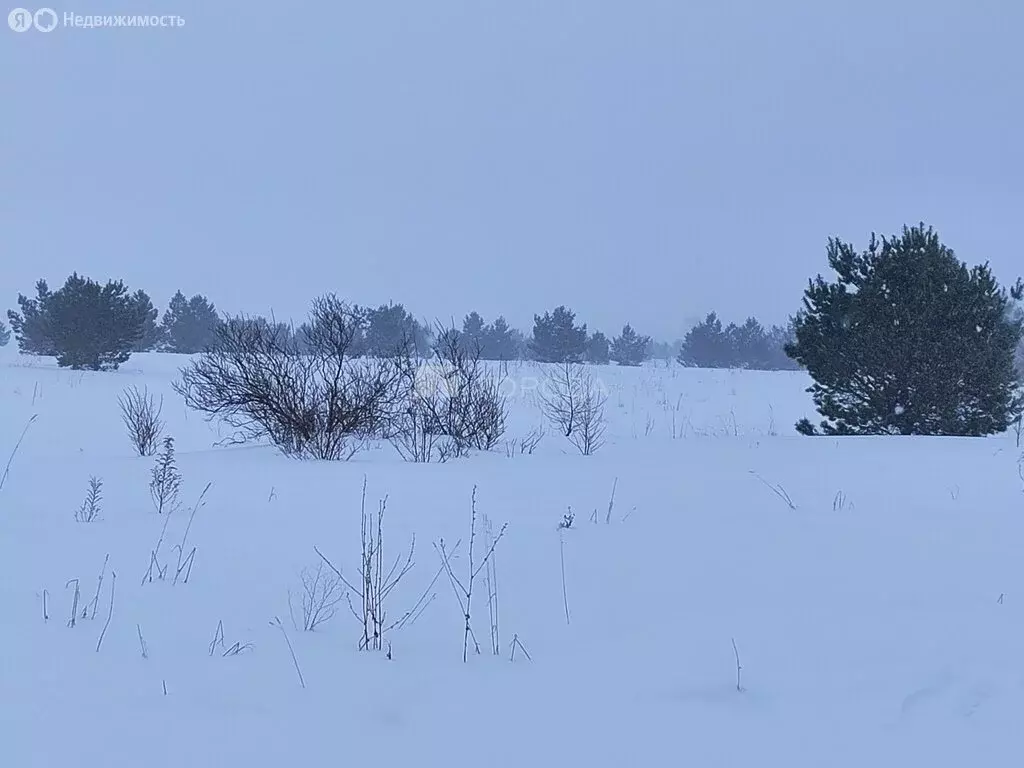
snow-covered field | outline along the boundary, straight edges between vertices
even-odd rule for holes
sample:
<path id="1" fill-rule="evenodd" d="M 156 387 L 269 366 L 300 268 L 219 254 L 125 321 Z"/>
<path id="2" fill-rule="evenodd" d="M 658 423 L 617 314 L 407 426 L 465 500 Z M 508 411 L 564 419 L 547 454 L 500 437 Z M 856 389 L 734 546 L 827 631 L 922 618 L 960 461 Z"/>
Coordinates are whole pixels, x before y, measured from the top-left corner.
<path id="1" fill-rule="evenodd" d="M 117 373 L 85 374 L 59 370 L 49 361 L 21 358 L 9 347 L 0 352 L 0 473 L 28 418 L 37 413 L 0 492 L 0 767 L 92 768 L 344 766 L 894 766 L 1018 766 L 1024 757 L 1024 497 L 1012 435 L 982 440 L 806 438 L 792 432 L 795 419 L 813 415 L 804 374 L 685 370 L 675 367 L 595 370 L 610 391 L 608 445 L 586 459 L 550 429 L 533 455 L 507 456 L 504 449 L 441 465 L 404 464 L 386 448 L 364 452 L 348 463 L 295 462 L 266 447 L 213 447 L 226 434 L 187 410 L 170 388 L 181 358 L 139 355 Z M 400 557 L 415 534 L 414 566 L 388 599 L 396 619 L 427 593 L 427 608 L 389 635 L 392 658 L 357 650 L 360 627 L 344 602 L 333 619 L 313 632 L 302 632 L 302 569 L 318 569 L 317 547 L 346 574 L 354 574 L 360 554 L 360 496 L 365 477 L 370 507 L 386 496 L 385 557 Z M 189 506 L 212 483 L 188 533 L 186 551 L 197 548 L 188 583 L 141 583 L 165 520 L 152 509 L 148 485 L 153 459 L 134 457 L 119 418 L 117 395 L 132 383 L 164 395 L 167 432 L 175 437 Z M 471 620 L 483 652 L 462 662 L 463 615 L 446 576 L 431 584 L 441 564 L 433 542 L 468 538 L 474 486 L 479 515 L 508 530 L 496 548 L 501 656 L 491 655 L 487 589 L 478 581 Z M 516 369 L 508 438 L 515 441 L 543 422 L 529 387 L 534 368 Z M 73 519 L 93 475 L 104 480 L 101 520 L 86 524 Z M 170 518 L 163 554 L 173 562 L 190 516 L 186 509 Z M 76 578 L 80 586 L 79 618 L 69 627 Z M 743 667 L 738 692 L 734 640 Z M 110 557 L 92 617 L 99 575 Z M 219 624 L 225 640 L 210 655 Z M 571 507 L 573 527 L 557 529 Z"/>

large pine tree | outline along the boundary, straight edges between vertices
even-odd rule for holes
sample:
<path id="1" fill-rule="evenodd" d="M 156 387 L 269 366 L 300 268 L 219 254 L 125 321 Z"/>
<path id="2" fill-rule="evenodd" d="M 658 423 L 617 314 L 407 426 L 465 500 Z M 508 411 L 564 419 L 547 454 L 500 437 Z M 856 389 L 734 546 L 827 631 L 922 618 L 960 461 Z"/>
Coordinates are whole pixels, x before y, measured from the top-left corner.
<path id="1" fill-rule="evenodd" d="M 828 241 L 827 259 L 838 280 L 829 283 L 819 274 L 806 289 L 803 308 L 795 318 L 796 341 L 785 348 L 788 354 L 807 368 L 815 382 L 809 390 L 823 418 L 820 429 L 826 434 L 917 434 L 978 436 L 1004 431 L 1011 422 L 1017 375 L 1014 369 L 1014 353 L 1024 331 L 1020 320 L 1011 317 L 1011 300 L 1021 300 L 1024 288 L 1019 280 L 1008 295 L 998 284 L 987 264 L 971 267 L 960 261 L 931 228 L 921 224 L 892 237 L 879 239 L 873 235 L 867 250 L 858 254 L 853 246 L 833 238 Z M 796 426 L 805 435 L 817 432 L 806 418 Z"/>
<path id="2" fill-rule="evenodd" d="M 132 295 L 121 281 L 110 281 L 103 285 L 75 273 L 67 279 L 63 287 L 51 294 L 42 280 L 37 285 L 37 299 L 31 300 L 18 296 L 23 313 L 9 313 L 20 347 L 35 354 L 54 354 L 60 366 L 80 370 L 112 370 L 128 359 L 146 330 L 147 308 L 137 294 Z"/>

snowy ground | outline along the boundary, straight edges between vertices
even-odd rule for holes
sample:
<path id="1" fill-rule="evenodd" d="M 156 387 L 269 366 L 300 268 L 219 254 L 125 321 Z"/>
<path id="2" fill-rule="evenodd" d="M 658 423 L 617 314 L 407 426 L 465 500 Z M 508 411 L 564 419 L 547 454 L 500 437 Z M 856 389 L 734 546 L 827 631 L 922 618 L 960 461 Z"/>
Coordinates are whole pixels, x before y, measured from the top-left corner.
<path id="1" fill-rule="evenodd" d="M 482 455 L 444 465 L 407 465 L 382 448 L 337 464 L 297 463 L 263 447 L 212 447 L 224 435 L 185 408 L 170 387 L 180 358 L 138 355 L 115 374 L 74 374 L 6 349 L 0 352 L 0 470 L 30 415 L 37 414 L 0 494 L 0 766 L 81 768 L 329 765 L 512 766 L 1017 766 L 1024 751 L 1024 497 L 1013 439 L 810 439 L 792 433 L 795 419 L 812 415 L 804 374 L 711 372 L 665 368 L 596 370 L 609 389 L 609 444 L 595 457 L 583 458 L 555 434 L 546 436 L 533 456 Z M 360 628 L 346 608 L 317 632 L 296 631 L 289 613 L 289 592 L 300 623 L 301 569 L 317 567 L 316 546 L 350 574 L 359 557 L 359 498 L 365 476 L 371 505 L 387 494 L 386 547 L 396 557 L 416 534 L 415 566 L 390 599 L 395 616 L 413 605 L 439 568 L 432 542 L 468 536 L 473 486 L 481 515 L 509 529 L 497 549 L 501 657 L 489 655 L 486 592 L 479 585 L 472 620 L 484 652 L 462 664 L 462 613 L 446 579 L 418 620 L 391 634 L 393 659 L 355 649 Z M 130 383 L 164 394 L 168 431 L 177 441 L 187 503 L 213 483 L 187 539 L 198 550 L 188 584 L 140 583 L 164 521 L 152 509 L 147 488 L 152 460 L 134 457 L 119 422 L 117 396 Z M 530 394 L 516 389 L 508 438 L 517 438 L 542 422 Z M 104 480 L 103 519 L 88 525 L 73 520 L 92 475 Z M 76 578 L 88 609 L 106 556 L 110 559 L 94 617 L 68 624 Z M 208 652 L 220 621 L 226 643 L 253 644 L 239 656 Z M 176 514 L 167 531 L 170 544 L 180 542 L 189 515 Z M 302 689 L 284 636 L 271 619 L 280 617 L 307 686 Z M 560 574 L 563 551 L 570 622 L 566 621 Z M 743 692 L 737 691 L 733 639 L 741 657 Z M 571 507 L 576 523 L 562 534 L 556 526 Z M 530 654 L 508 659 L 514 635 Z M 114 612 L 97 653 L 115 583 Z M 610 524 L 604 520 L 613 483 L 617 486 Z M 795 510 L 769 487 L 783 486 Z M 512 372 L 528 385 L 534 369 Z"/>

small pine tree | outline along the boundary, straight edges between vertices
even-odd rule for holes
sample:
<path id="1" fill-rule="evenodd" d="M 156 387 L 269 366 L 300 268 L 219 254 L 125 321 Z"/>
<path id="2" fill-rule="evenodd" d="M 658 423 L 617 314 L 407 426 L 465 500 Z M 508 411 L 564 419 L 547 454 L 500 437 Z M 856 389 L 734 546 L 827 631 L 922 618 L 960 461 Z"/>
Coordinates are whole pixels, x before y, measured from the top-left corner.
<path id="1" fill-rule="evenodd" d="M 610 361 L 610 343 L 606 336 L 600 331 L 594 331 L 587 342 L 585 357 L 586 361 L 592 364 L 599 365 L 607 365 Z"/>
<path id="2" fill-rule="evenodd" d="M 615 337 L 611 344 L 610 356 L 612 360 L 623 366 L 639 366 L 647 359 L 651 345 L 651 340 L 649 336 L 639 336 L 630 324 L 626 324 L 619 336 Z"/>
<path id="3" fill-rule="evenodd" d="M 551 363 L 580 362 L 584 360 L 587 350 L 588 336 L 586 324 L 575 326 L 575 313 L 561 305 L 552 312 L 546 312 L 543 316 L 535 315 L 533 335 L 529 342 L 529 351 L 532 358 L 539 362 Z"/>
<path id="4" fill-rule="evenodd" d="M 1012 358 L 1024 332 L 1021 320 L 1013 318 L 1011 301 L 1024 299 L 1024 286 L 1019 279 L 1008 295 L 998 284 L 987 264 L 970 268 L 945 246 L 933 229 L 922 224 L 890 238 L 872 238 L 864 253 L 834 238 L 828 241 L 827 258 L 838 279 L 829 283 L 820 275 L 809 283 L 795 326 L 797 340 L 786 348 L 788 354 L 806 367 L 815 382 L 809 390 L 823 419 L 820 429 L 828 435 L 879 434 L 980 436 L 1005 431 L 1014 417 L 1014 396 L 1019 383 Z M 803 434 L 815 434 L 816 428 L 805 418 L 796 427 Z"/>
<path id="5" fill-rule="evenodd" d="M 0 347 L 6 346 L 10 340 L 11 332 L 7 329 L 2 320 L 0 320 Z"/>
<path id="6" fill-rule="evenodd" d="M 102 480 L 96 477 L 91 477 L 89 483 L 89 489 L 85 499 L 75 514 L 75 521 L 90 523 L 99 520 L 101 512 L 102 498 L 102 490 L 103 484 Z"/>

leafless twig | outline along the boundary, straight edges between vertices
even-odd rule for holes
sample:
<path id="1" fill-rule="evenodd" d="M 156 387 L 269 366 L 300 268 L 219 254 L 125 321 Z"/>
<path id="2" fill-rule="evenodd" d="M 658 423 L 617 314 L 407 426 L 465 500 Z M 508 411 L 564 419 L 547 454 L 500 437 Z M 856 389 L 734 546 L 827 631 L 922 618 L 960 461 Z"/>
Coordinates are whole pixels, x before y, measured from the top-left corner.
<path id="1" fill-rule="evenodd" d="M 96 648 L 97 653 L 100 651 L 102 643 L 112 618 L 114 607 L 114 600 L 116 584 L 116 572 L 112 571 L 110 598 L 109 610 L 108 615 L 98 640 Z"/>
<path id="2" fill-rule="evenodd" d="M 754 475 L 759 481 L 775 493 L 778 497 L 784 501 L 791 510 L 796 510 L 796 506 L 784 488 L 779 484 L 773 485 L 751 469 L 750 474 Z"/>
<path id="3" fill-rule="evenodd" d="M 279 618 L 276 617 L 270 622 L 272 626 L 276 626 L 282 633 L 286 641 L 301 687 L 305 689 L 306 685 L 293 647 L 285 629 Z"/>
<path id="4" fill-rule="evenodd" d="M 745 690 L 742 685 L 741 673 L 742 668 L 738 651 L 735 639 L 733 637 L 732 642 L 736 664 L 736 690 L 741 693 Z"/>
<path id="5" fill-rule="evenodd" d="M 8 459 L 3 473 L 0 477 L 0 490 L 2 490 L 9 476 L 12 463 L 17 454 L 28 431 L 31 426 L 38 418 L 38 414 L 31 416 L 26 424 Z"/>

